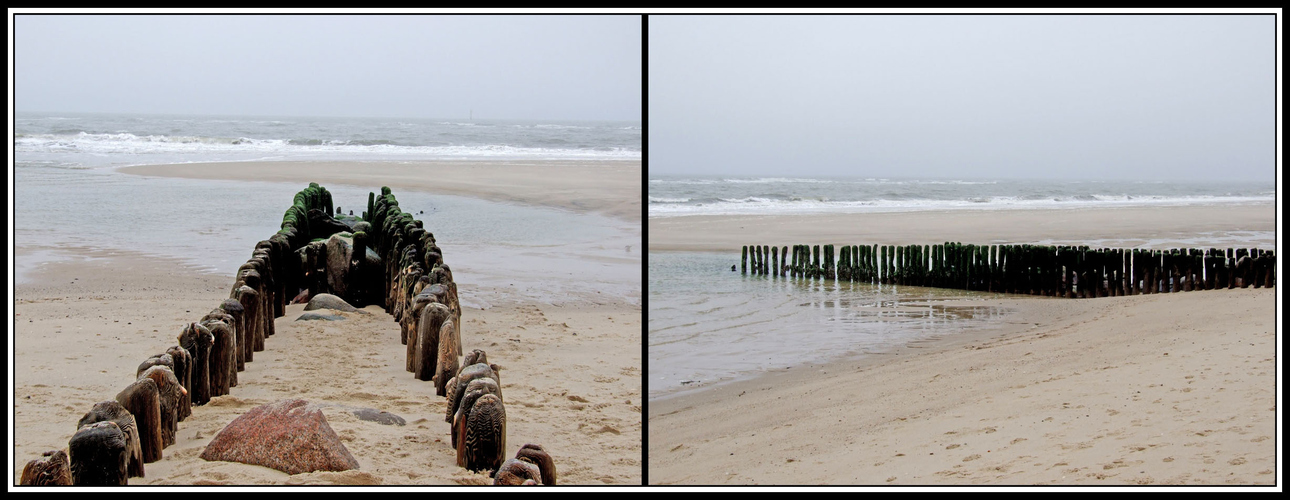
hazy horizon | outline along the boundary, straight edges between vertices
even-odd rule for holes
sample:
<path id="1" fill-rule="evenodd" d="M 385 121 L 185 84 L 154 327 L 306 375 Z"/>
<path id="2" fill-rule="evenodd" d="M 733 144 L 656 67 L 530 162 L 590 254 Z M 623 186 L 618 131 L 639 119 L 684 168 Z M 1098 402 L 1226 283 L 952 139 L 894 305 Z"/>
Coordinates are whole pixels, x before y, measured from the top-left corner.
<path id="1" fill-rule="evenodd" d="M 635 15 L 111 15 L 62 15 L 18 14 L 14 16 L 13 110 L 19 113 L 84 113 L 224 116 L 280 116 L 358 118 L 467 118 L 494 120 L 642 121 L 641 18 Z"/>
<path id="2" fill-rule="evenodd" d="M 1271 15 L 802 15 L 796 16 L 650 16 L 649 93 L 651 175 L 827 176 L 889 178 L 1202 180 L 1273 181 L 1276 175 L 1276 17 Z"/>

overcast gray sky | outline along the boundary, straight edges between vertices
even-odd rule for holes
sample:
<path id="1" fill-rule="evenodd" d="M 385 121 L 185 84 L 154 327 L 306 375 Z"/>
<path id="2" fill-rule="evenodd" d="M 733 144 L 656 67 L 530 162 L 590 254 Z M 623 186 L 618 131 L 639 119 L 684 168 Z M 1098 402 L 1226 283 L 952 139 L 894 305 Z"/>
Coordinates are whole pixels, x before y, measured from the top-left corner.
<path id="1" fill-rule="evenodd" d="M 1275 179 L 1276 74 L 1275 17 L 1270 15 L 1220 16 L 884 16 L 651 16 L 649 20 L 649 170 L 651 174 L 835 175 L 842 176 L 1128 178 L 1227 178 L 1268 181 Z"/>
<path id="2" fill-rule="evenodd" d="M 475 118 L 605 120 L 642 120 L 642 33 L 640 16 L 206 16 L 58 16 L 18 14 L 14 19 L 14 106 L 18 112 L 126 112 L 172 114 L 411 117 L 464 117 L 473 109 Z"/>

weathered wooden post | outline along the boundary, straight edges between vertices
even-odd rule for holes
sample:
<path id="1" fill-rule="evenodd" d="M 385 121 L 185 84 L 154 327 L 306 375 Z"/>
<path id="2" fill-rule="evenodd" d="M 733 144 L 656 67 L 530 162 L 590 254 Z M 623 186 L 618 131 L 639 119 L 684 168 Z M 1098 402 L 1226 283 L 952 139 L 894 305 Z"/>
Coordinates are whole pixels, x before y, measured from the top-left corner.
<path id="1" fill-rule="evenodd" d="M 1066 297 L 1066 269 L 1064 263 L 1065 256 L 1063 250 L 1064 247 L 1056 246 L 1052 246 L 1050 258 L 1053 266 L 1052 273 L 1052 292 L 1055 297 Z"/>
<path id="2" fill-rule="evenodd" d="M 835 262 L 834 245 L 830 244 L 824 246 L 824 255 L 825 259 L 824 268 L 824 277 L 827 279 L 835 279 Z"/>
<path id="3" fill-rule="evenodd" d="M 879 283 L 887 283 L 890 274 L 887 265 L 887 246 L 883 245 L 880 249 L 880 268 Z"/>
<path id="4" fill-rule="evenodd" d="M 804 260 L 803 258 L 802 245 L 794 245 L 793 250 L 793 267 L 792 272 L 794 277 L 801 278 L 803 275 Z"/>
<path id="5" fill-rule="evenodd" d="M 770 273 L 773 277 L 779 275 L 780 266 L 779 263 L 779 250 L 778 246 L 773 246 L 771 250 L 771 273 Z"/>
<path id="6" fill-rule="evenodd" d="M 1184 291 L 1192 291 L 1202 289 L 1196 285 L 1196 277 L 1197 273 L 1196 264 L 1196 249 L 1184 249 Z"/>
<path id="7" fill-rule="evenodd" d="M 1214 290 L 1214 249 L 1201 249 L 1201 265 L 1202 273 L 1205 273 L 1204 280 L 1201 285 L 1205 287 L 1205 290 Z"/>
<path id="8" fill-rule="evenodd" d="M 1130 295 L 1136 295 L 1140 293 L 1140 287 L 1138 281 L 1140 277 L 1140 265 L 1139 263 L 1140 249 L 1130 249 L 1128 252 L 1127 274 L 1129 282 L 1128 283 L 1127 293 Z"/>
<path id="9" fill-rule="evenodd" d="M 863 264 L 861 259 L 862 251 L 862 247 L 859 245 L 854 245 L 851 247 L 852 263 L 853 267 L 852 272 L 852 281 L 863 281 Z"/>
<path id="10" fill-rule="evenodd" d="M 843 245 L 841 251 L 837 274 L 838 276 L 838 280 L 851 281 L 851 246 L 847 245 Z"/>
<path id="11" fill-rule="evenodd" d="M 1258 258 L 1261 254 L 1261 250 L 1253 248 L 1250 248 L 1247 255 L 1250 260 L 1247 270 L 1249 277 L 1249 283 L 1248 287 L 1253 287 L 1257 282 L 1257 278 L 1259 271 L 1259 265 Z"/>
<path id="12" fill-rule="evenodd" d="M 1107 268 L 1107 257 L 1105 248 L 1100 248 L 1093 251 L 1095 284 L 1096 293 L 1095 297 L 1106 297 L 1108 293 L 1106 282 Z"/>
<path id="13" fill-rule="evenodd" d="M 854 250 L 856 253 L 857 266 L 856 275 L 857 273 L 856 280 L 862 282 L 867 281 L 868 270 L 866 253 L 867 245 L 857 245 Z"/>
<path id="14" fill-rule="evenodd" d="M 1062 290 L 1064 298 L 1074 298 L 1074 254 L 1071 246 L 1061 246 L 1060 252 L 1062 267 Z"/>
<path id="15" fill-rule="evenodd" d="M 787 275 L 788 257 L 788 247 L 786 244 L 781 250 L 781 267 L 778 271 L 780 276 L 783 277 Z"/>
<path id="16" fill-rule="evenodd" d="M 1159 271 L 1161 283 L 1161 293 L 1172 293 L 1172 273 L 1171 249 L 1164 249 L 1159 252 Z"/>
<path id="17" fill-rule="evenodd" d="M 1218 280 L 1216 275 L 1217 271 L 1215 254 L 1215 249 L 1211 248 L 1204 251 L 1203 259 L 1205 276 L 1205 290 L 1212 290 L 1217 286 Z"/>
<path id="18" fill-rule="evenodd" d="M 1115 258 L 1116 266 L 1116 292 L 1118 296 L 1124 296 L 1128 295 L 1128 275 L 1127 271 L 1128 267 L 1128 253 L 1123 249 L 1117 249 Z"/>
<path id="19" fill-rule="evenodd" d="M 898 247 L 892 244 L 889 250 L 888 248 L 888 255 L 891 259 L 891 284 L 898 284 L 897 280 L 899 280 L 900 274 L 899 275 L 900 269 L 895 261 L 895 250 Z"/>
<path id="20" fill-rule="evenodd" d="M 941 244 L 931 246 L 931 274 L 932 286 L 942 287 L 943 286 L 941 257 L 943 248 Z"/>
<path id="21" fill-rule="evenodd" d="M 1149 270 L 1151 277 L 1151 294 L 1161 293 L 1163 279 L 1161 275 L 1161 270 L 1163 263 L 1163 253 L 1159 250 L 1151 250 L 1149 256 Z"/>
<path id="22" fill-rule="evenodd" d="M 741 274 L 747 274 L 748 254 L 748 246 L 744 245 L 742 250 L 741 265 Z"/>
<path id="23" fill-rule="evenodd" d="M 1235 264 L 1236 263 L 1234 249 L 1230 248 L 1225 250 L 1224 265 L 1226 273 L 1228 288 L 1230 289 L 1235 288 L 1237 279 Z"/>
<path id="24" fill-rule="evenodd" d="M 757 253 L 757 270 L 756 274 L 760 276 L 765 274 L 765 269 L 767 266 L 766 262 L 767 258 L 766 252 L 763 245 L 756 245 Z"/>
<path id="25" fill-rule="evenodd" d="M 1275 251 L 1267 251 L 1265 255 L 1265 273 L 1264 282 L 1266 287 L 1270 288 L 1275 287 L 1276 270 L 1276 258 Z"/>
<path id="26" fill-rule="evenodd" d="M 1140 251 L 1139 260 L 1139 264 L 1141 268 L 1142 283 L 1141 288 L 1143 294 L 1148 294 L 1153 293 L 1152 254 L 1152 250 L 1144 249 Z"/>

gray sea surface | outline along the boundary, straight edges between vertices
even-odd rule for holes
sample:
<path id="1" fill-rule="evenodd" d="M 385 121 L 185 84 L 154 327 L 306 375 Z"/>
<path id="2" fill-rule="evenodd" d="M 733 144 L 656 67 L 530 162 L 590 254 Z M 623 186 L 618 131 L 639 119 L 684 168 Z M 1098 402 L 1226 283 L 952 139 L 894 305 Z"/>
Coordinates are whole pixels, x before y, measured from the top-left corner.
<path id="1" fill-rule="evenodd" d="M 766 215 L 895 212 L 943 210 L 1067 209 L 1072 208 L 1268 203 L 1275 200 L 1275 182 L 1227 181 L 1106 181 L 1047 179 L 993 179 L 947 178 L 943 179 L 850 177 L 768 177 L 651 175 L 648 180 L 648 217 L 675 217 L 695 215 Z"/>

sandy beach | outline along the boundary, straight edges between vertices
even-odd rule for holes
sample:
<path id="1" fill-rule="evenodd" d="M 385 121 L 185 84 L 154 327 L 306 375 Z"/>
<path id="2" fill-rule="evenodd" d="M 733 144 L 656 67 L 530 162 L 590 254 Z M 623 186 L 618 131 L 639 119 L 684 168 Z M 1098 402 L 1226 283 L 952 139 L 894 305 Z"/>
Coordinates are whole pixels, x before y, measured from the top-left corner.
<path id="1" fill-rule="evenodd" d="M 1148 245 L 1152 248 L 1188 247 L 1187 241 L 1198 238 L 1215 242 L 1232 241 L 1222 246 L 1271 248 L 1275 245 L 1276 211 L 1272 204 L 1059 209 L 1045 210 L 973 210 L 769 216 L 716 216 L 652 217 L 647 220 L 649 236 L 648 248 L 652 251 L 708 251 L 729 252 L 737 259 L 741 245 L 826 244 L 934 244 L 949 241 L 978 244 L 1051 241 L 1072 242 L 1099 242 L 1097 246 L 1120 247 Z M 1245 232 L 1266 232 L 1253 241 Z M 1238 233 L 1237 237 L 1222 239 L 1222 233 Z"/>
<path id="2" fill-rule="evenodd" d="M 639 222 L 641 211 L 641 161 L 481 161 L 342 162 L 324 161 L 201 163 L 125 167 L 119 171 L 140 175 L 189 178 L 294 182 L 317 182 L 323 185 L 347 184 L 370 189 L 376 177 L 384 185 L 396 190 L 412 190 L 479 197 L 486 199 L 593 212 Z M 373 170 L 380 168 L 378 178 Z"/>
<path id="3" fill-rule="evenodd" d="M 491 478 L 457 467 L 444 417 L 445 403 L 429 382 L 418 381 L 406 370 L 398 324 L 376 305 L 346 316 L 344 321 L 296 321 L 304 305 L 292 305 L 275 323 L 276 333 L 238 376 L 239 385 L 180 422 L 177 443 L 163 451 L 163 460 L 146 465 L 146 478 L 131 478 L 130 485 L 434 485 L 491 484 Z M 139 362 L 174 345 L 184 323 L 196 320 L 227 297 L 234 276 L 204 273 L 173 259 L 105 249 L 18 247 L 18 255 L 40 253 L 44 262 L 14 289 L 12 483 L 16 485 L 23 466 L 46 450 L 65 449 L 79 419 L 96 402 L 109 399 L 132 381 Z M 463 300 L 462 349 L 485 349 L 490 361 L 501 366 L 506 401 L 508 456 L 527 442 L 541 444 L 555 458 L 561 485 L 638 485 L 642 482 L 641 311 L 638 300 L 572 297 L 544 302 L 500 287 L 458 289 L 462 297 L 487 296 L 486 307 L 471 307 Z M 352 183 L 374 189 L 433 190 L 488 199 L 615 215 L 639 229 L 640 171 L 636 166 L 575 164 L 556 166 L 469 164 L 470 173 L 453 174 L 445 164 L 411 166 L 364 164 L 359 174 L 347 174 L 345 164 L 219 164 L 217 178 L 269 181 Z M 360 466 L 358 470 L 290 475 L 263 467 L 199 459 L 203 447 L 231 420 L 254 407 L 287 398 L 302 398 L 317 404 Z M 401 416 L 407 425 L 385 425 L 358 419 L 352 412 L 367 407 Z M 150 175 L 196 176 L 206 166 L 184 165 L 177 167 L 136 167 L 133 171 Z M 438 169 L 435 183 L 423 182 L 426 169 Z"/>
<path id="4" fill-rule="evenodd" d="M 968 334 L 951 332 L 885 353 L 840 360 L 788 367 L 752 378 L 649 401 L 649 482 L 660 485 L 1272 485 L 1277 482 L 1277 290 L 1252 288 L 1078 300 L 999 295 L 971 303 L 1012 310 L 1000 326 Z M 1216 246 L 1275 247 L 1275 210 L 1271 205 L 1044 211 L 979 211 L 762 217 L 708 216 L 649 219 L 650 250 L 721 251 L 737 263 L 740 244 L 849 243 L 861 233 L 867 243 L 1105 241 L 1107 246 L 1140 245 L 1166 249 L 1177 243 L 1255 240 Z"/>

